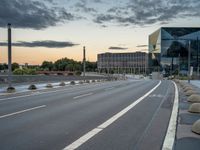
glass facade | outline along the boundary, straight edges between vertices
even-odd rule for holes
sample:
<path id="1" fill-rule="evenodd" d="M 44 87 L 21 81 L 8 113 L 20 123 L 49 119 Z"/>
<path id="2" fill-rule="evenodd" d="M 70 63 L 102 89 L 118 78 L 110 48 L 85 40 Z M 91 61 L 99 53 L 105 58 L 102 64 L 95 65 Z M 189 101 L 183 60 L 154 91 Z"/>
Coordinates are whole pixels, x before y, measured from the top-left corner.
<path id="1" fill-rule="evenodd" d="M 179 27 L 181 28 L 161 28 L 153 33 L 149 36 L 149 68 L 150 72 L 156 71 L 160 71 L 164 73 L 165 74 L 175 74 L 180 71 L 180 73 L 185 74 L 187 74 L 188 66 L 188 53 L 189 47 L 190 47 L 191 55 L 191 62 L 190 64 L 193 68 L 195 72 L 199 74 L 200 56 L 200 28 L 183 28 Z"/>
<path id="2" fill-rule="evenodd" d="M 120 69 L 122 73 L 123 72 L 135 72 L 146 73 L 147 61 L 148 57 L 147 53 L 141 52 L 135 52 L 131 53 L 108 53 L 98 54 L 98 60 L 97 62 L 98 66 L 98 70 L 104 72 L 112 70 L 114 72 L 118 72 Z M 137 70 L 139 71 L 136 71 Z"/>

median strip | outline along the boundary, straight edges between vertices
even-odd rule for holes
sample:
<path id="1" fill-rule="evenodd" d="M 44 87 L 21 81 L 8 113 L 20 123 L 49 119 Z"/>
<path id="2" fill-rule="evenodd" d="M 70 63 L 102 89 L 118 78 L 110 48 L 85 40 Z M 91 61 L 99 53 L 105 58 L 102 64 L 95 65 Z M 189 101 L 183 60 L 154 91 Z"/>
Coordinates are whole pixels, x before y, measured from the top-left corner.
<path id="1" fill-rule="evenodd" d="M 109 119 L 97 127 L 93 129 L 81 137 L 77 140 L 75 141 L 71 144 L 65 147 L 63 150 L 72 150 L 76 149 L 86 142 L 94 136 L 110 125 L 125 114 L 130 110 L 133 108 L 139 103 L 152 93 L 152 92 L 158 88 L 161 83 L 161 80 L 156 86 L 144 95 L 135 101 L 127 107 Z"/>
<path id="2" fill-rule="evenodd" d="M 77 99 L 88 96 L 93 95 L 93 93 L 87 93 L 89 94 L 84 94 L 79 96 L 73 97 L 73 99 Z"/>
<path id="3" fill-rule="evenodd" d="M 23 113 L 27 112 L 38 109 L 46 107 L 46 105 L 41 105 L 43 106 L 39 106 L 27 109 L 19 111 L 12 113 L 0 116 L 0 119 L 12 116 Z"/>

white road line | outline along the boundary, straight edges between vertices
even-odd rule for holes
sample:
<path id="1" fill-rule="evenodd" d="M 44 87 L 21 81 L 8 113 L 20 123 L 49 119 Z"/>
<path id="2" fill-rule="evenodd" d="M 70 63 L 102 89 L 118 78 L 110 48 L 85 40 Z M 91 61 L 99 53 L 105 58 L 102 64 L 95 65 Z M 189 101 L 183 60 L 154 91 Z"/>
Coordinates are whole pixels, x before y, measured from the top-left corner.
<path id="1" fill-rule="evenodd" d="M 87 133 L 71 144 L 65 147 L 63 150 L 72 150 L 76 149 L 86 142 L 91 138 L 97 134 L 110 125 L 125 114 L 139 103 L 143 100 L 155 90 L 156 90 L 156 88 L 161 84 L 161 80 L 156 86 L 144 95 L 135 101 L 130 105 L 112 117 L 105 122 L 100 125 Z"/>
<path id="2" fill-rule="evenodd" d="M 43 91 L 39 92 L 41 91 L 36 91 L 33 93 L 27 95 L 17 96 L 13 97 L 5 98 L 0 99 L 0 101 L 11 100 L 11 99 L 22 98 L 27 97 L 40 95 L 45 94 L 53 93 L 65 91 L 70 89 L 67 88 L 66 89 L 58 90 L 51 91 L 41 92 Z"/>
<path id="3" fill-rule="evenodd" d="M 105 90 L 105 91 L 114 89 L 116 87 L 111 87 L 106 89 Z"/>
<path id="4" fill-rule="evenodd" d="M 27 109 L 19 111 L 12 113 L 0 116 L 0 119 L 8 117 L 19 114 L 23 113 L 34 110 L 46 107 L 46 105 L 41 105 L 43 106 L 39 106 Z"/>
<path id="5" fill-rule="evenodd" d="M 72 98 L 75 99 L 76 99 L 88 96 L 93 95 L 93 93 L 87 93 L 89 94 L 85 94 L 78 96 Z"/>
<path id="6" fill-rule="evenodd" d="M 167 134 L 166 134 L 162 149 L 163 150 L 172 150 L 174 145 L 174 143 L 176 132 L 177 118 L 178 114 L 178 110 L 179 96 L 177 85 L 173 82 L 173 83 L 175 87 L 175 95 L 173 107 L 170 120 L 169 125 L 167 130 Z"/>
<path id="7" fill-rule="evenodd" d="M 4 98 L 0 99 L 0 101 L 4 101 L 18 98 L 22 98 L 27 97 L 40 95 L 45 94 L 53 93 L 65 91 L 73 89 L 73 88 L 68 89 L 70 88 L 66 88 L 61 90 L 47 91 L 45 92 L 38 90 L 34 92 L 38 92 L 37 93 L 27 94 L 28 95 L 17 96 L 6 98 Z M 15 94 L 17 94 L 16 92 Z"/>
<path id="8" fill-rule="evenodd" d="M 40 95 L 45 94 L 51 93 L 60 92 L 67 90 L 68 89 L 63 89 L 65 90 L 56 90 L 52 91 L 42 92 L 37 91 L 33 93 L 27 95 L 17 96 L 6 98 L 4 98 L 0 99 L 0 101 L 11 100 L 11 99 L 22 98 L 27 97 Z M 37 92 L 37 93 L 36 94 L 36 92 Z"/>

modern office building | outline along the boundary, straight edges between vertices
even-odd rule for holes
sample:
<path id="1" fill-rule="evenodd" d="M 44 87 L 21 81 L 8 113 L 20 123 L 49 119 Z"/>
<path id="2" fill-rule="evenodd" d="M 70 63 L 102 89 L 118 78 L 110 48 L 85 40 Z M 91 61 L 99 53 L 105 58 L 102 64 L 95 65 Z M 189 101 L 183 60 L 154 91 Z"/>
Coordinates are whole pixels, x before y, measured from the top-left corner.
<path id="1" fill-rule="evenodd" d="M 200 28 L 180 27 L 163 27 L 153 33 L 149 36 L 149 68 L 150 72 L 156 71 L 160 71 L 166 74 L 174 74 L 178 72 L 187 74 L 188 70 L 188 61 L 189 51 L 190 53 L 191 59 L 190 66 L 194 68 L 193 69 L 195 73 L 199 74 L 200 56 Z"/>
<path id="2" fill-rule="evenodd" d="M 100 72 L 115 73 L 128 73 L 141 74 L 145 74 L 148 60 L 148 56 L 147 53 L 143 52 L 135 52 L 131 53 L 106 53 L 98 54 L 98 59 L 97 66 L 98 64 L 98 69 Z"/>

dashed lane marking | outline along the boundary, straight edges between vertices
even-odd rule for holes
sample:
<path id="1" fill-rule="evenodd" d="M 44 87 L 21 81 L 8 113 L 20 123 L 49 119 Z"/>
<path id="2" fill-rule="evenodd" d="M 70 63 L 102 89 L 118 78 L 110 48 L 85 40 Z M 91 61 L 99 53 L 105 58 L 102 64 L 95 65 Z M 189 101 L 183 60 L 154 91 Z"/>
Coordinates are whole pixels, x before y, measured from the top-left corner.
<path id="1" fill-rule="evenodd" d="M 46 107 L 46 105 L 43 105 L 35 107 L 27 109 L 26 109 L 12 113 L 0 116 L 0 119 L 12 116 L 16 115 L 27 112 L 31 111 L 42 108 Z"/>
<path id="2" fill-rule="evenodd" d="M 110 125 L 121 117 L 143 100 L 150 95 L 153 91 L 157 89 L 161 83 L 161 80 L 156 86 L 144 95 L 125 108 L 121 111 L 103 123 L 97 127 L 93 129 L 75 141 L 71 144 L 65 147 L 63 150 L 74 150 L 76 149 L 86 142 L 94 136 Z"/>

